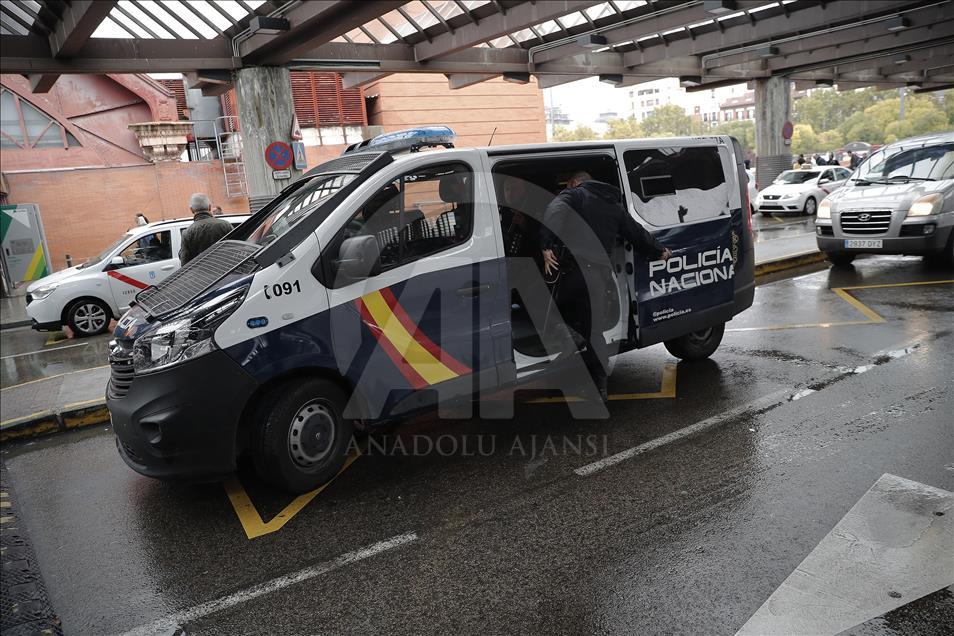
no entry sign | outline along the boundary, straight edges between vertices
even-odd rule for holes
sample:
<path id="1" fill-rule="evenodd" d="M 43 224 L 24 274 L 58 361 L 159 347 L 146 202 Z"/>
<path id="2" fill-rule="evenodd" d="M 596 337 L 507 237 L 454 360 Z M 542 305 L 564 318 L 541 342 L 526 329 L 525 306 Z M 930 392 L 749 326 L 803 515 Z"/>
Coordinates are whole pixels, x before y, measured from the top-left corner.
<path id="1" fill-rule="evenodd" d="M 265 150 L 265 159 L 267 164 L 275 170 L 285 170 L 291 166 L 293 159 L 293 155 L 291 147 L 287 143 L 280 141 L 274 141 Z"/>

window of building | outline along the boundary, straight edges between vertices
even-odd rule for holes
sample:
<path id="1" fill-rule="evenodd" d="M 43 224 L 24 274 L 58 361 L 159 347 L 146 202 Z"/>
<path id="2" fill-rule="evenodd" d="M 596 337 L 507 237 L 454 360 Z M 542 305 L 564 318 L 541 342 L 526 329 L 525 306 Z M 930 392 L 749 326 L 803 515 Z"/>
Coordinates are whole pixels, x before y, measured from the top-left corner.
<path id="1" fill-rule="evenodd" d="M 22 149 L 37 148 L 64 148 L 81 146 L 80 142 L 60 124 L 28 102 L 7 89 L 1 89 L 0 94 L 0 148 L 18 148 Z"/>

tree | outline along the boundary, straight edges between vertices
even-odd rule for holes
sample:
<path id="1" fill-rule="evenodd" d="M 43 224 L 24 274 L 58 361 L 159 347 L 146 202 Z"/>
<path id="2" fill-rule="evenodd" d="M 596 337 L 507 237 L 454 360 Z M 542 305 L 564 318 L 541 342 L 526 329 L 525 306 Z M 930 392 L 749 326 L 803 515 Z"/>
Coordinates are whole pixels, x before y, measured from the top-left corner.
<path id="1" fill-rule="evenodd" d="M 895 90 L 877 91 L 872 88 L 850 91 L 840 91 L 833 89 L 814 89 L 810 95 L 794 100 L 792 121 L 796 124 L 808 124 L 816 131 L 825 131 L 837 128 L 851 116 L 880 101 L 896 96 Z"/>
<path id="2" fill-rule="evenodd" d="M 693 134 L 694 127 L 692 118 L 686 114 L 682 108 L 673 104 L 666 104 L 655 108 L 642 122 L 642 127 L 646 136 L 653 137 L 676 136 L 687 136 Z"/>
<path id="3" fill-rule="evenodd" d="M 811 125 L 807 124 L 798 124 L 794 126 L 791 148 L 792 153 L 796 155 L 803 154 L 807 155 L 819 151 L 819 146 L 818 139 Z"/>
<path id="4" fill-rule="evenodd" d="M 843 134 L 846 141 L 863 141 L 874 144 L 884 143 L 890 139 L 897 139 L 949 129 L 951 124 L 947 114 L 938 101 L 929 96 L 905 95 L 905 119 L 900 121 L 900 98 L 896 97 L 880 101 L 849 117 L 839 129 Z"/>
<path id="5" fill-rule="evenodd" d="M 830 130 L 818 133 L 818 141 L 819 149 L 823 151 L 833 151 L 845 144 L 844 137 L 840 131 L 836 130 Z"/>
<path id="6" fill-rule="evenodd" d="M 725 122 L 710 129 L 710 134 L 725 135 L 735 137 L 739 141 L 745 155 L 752 155 L 756 153 L 755 142 L 755 125 L 753 120 L 742 120 Z"/>
<path id="7" fill-rule="evenodd" d="M 599 139 L 600 137 L 591 127 L 583 125 L 579 125 L 572 130 L 565 127 L 555 126 L 553 132 L 553 141 L 583 141 Z"/>
<path id="8" fill-rule="evenodd" d="M 633 116 L 623 119 L 612 119 L 608 121 L 608 132 L 602 137 L 605 139 L 623 139 L 640 138 L 645 136 L 643 129 Z"/>

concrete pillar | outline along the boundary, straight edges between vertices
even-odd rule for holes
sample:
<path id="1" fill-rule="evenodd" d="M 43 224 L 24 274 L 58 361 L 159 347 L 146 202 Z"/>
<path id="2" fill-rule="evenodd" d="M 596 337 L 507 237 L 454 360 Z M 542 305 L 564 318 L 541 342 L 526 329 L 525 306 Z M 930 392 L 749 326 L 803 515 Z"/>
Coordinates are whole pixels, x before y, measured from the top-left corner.
<path id="1" fill-rule="evenodd" d="M 791 119 L 791 82 L 787 77 L 772 77 L 755 80 L 755 125 L 756 165 L 756 177 L 760 187 L 768 186 L 784 170 L 791 169 L 793 161 L 790 145 L 785 145 L 782 133 L 784 124 Z"/>
<path id="2" fill-rule="evenodd" d="M 291 166 L 289 179 L 277 180 L 273 178 L 274 169 L 265 162 L 265 150 L 271 142 L 280 141 L 291 144 L 291 132 L 294 113 L 290 75 L 289 69 L 275 67 L 250 67 L 235 71 L 234 76 L 243 152 L 243 159 L 248 186 L 250 208 L 255 211 L 302 173 Z"/>

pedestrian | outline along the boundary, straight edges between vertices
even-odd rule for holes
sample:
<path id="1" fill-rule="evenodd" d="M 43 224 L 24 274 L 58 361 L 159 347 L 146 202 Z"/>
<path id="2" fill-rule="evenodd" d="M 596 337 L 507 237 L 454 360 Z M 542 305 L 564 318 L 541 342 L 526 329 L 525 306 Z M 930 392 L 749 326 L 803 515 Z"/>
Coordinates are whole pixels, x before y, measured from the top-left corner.
<path id="1" fill-rule="evenodd" d="M 861 158 L 855 152 L 849 152 L 849 169 L 854 170 L 861 162 Z"/>
<path id="2" fill-rule="evenodd" d="M 202 193 L 195 193 L 190 198 L 190 208 L 193 214 L 194 223 L 182 233 L 181 246 L 179 253 L 180 262 L 183 266 L 198 256 L 227 234 L 233 229 L 231 225 L 227 220 L 213 217 L 210 211 L 211 205 L 209 197 Z"/>
<path id="3" fill-rule="evenodd" d="M 223 213 L 222 208 L 219 206 L 215 206 L 212 210 L 212 215 L 215 216 L 221 216 Z"/>
<path id="4" fill-rule="evenodd" d="M 800 153 L 796 161 L 797 167 L 800 167 L 799 168 L 806 163 L 806 160 L 803 154 Z"/>
<path id="5" fill-rule="evenodd" d="M 607 373 L 609 353 L 603 334 L 608 294 L 615 293 L 609 256 L 620 236 L 633 243 L 635 250 L 648 260 L 668 259 L 672 253 L 637 222 L 622 205 L 622 193 L 615 186 L 594 180 L 587 172 L 576 172 L 567 183 L 567 187 L 550 202 L 545 211 L 540 236 L 545 274 L 549 277 L 562 268 L 557 303 L 563 316 L 568 316 L 587 347 L 581 353 L 602 400 L 607 400 Z M 569 238 L 573 245 L 565 245 L 573 259 L 562 263 L 557 257 L 559 243 Z"/>

